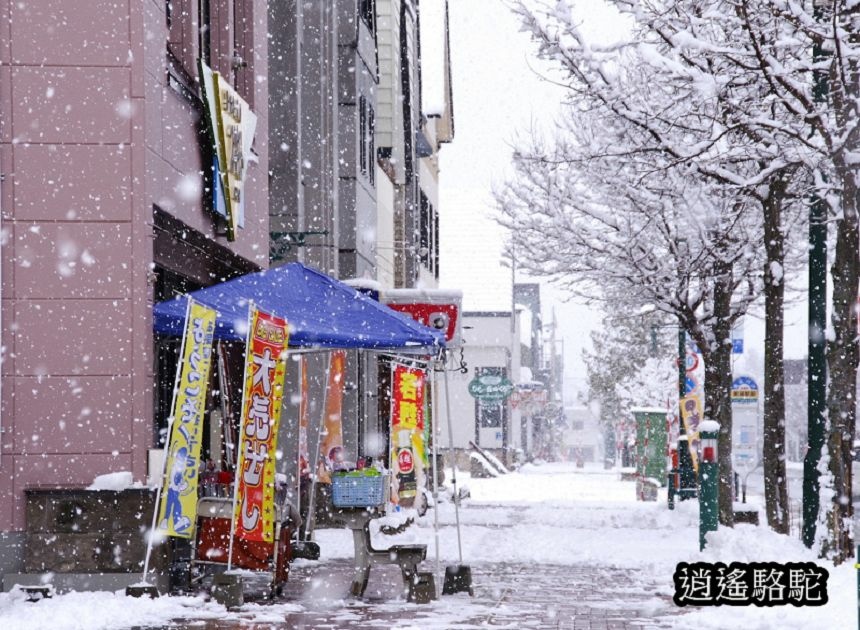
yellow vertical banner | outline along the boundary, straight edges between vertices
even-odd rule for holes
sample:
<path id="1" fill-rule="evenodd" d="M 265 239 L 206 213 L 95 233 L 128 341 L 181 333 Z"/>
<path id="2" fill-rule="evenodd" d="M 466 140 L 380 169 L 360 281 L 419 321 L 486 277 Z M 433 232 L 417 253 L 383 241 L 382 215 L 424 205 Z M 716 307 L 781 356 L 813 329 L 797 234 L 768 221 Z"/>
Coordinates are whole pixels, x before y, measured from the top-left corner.
<path id="1" fill-rule="evenodd" d="M 252 308 L 251 320 L 246 347 L 246 366 L 240 434 L 240 445 L 237 465 L 235 529 L 238 538 L 273 543 L 275 512 L 274 500 L 275 460 L 278 427 L 282 404 L 288 331 L 286 320 Z"/>
<path id="2" fill-rule="evenodd" d="M 326 401 L 323 420 L 323 425 L 325 430 L 320 453 L 328 470 L 334 470 L 338 465 L 343 463 L 343 440 L 342 413 L 345 378 L 346 351 L 337 350 L 330 353 Z"/>
<path id="3" fill-rule="evenodd" d="M 165 471 L 159 509 L 159 530 L 169 536 L 188 538 L 192 536 L 196 518 L 197 498 L 202 429 L 212 356 L 212 341 L 217 311 L 190 300 L 186 321 L 177 390 L 174 395 L 170 433 L 166 458 Z"/>

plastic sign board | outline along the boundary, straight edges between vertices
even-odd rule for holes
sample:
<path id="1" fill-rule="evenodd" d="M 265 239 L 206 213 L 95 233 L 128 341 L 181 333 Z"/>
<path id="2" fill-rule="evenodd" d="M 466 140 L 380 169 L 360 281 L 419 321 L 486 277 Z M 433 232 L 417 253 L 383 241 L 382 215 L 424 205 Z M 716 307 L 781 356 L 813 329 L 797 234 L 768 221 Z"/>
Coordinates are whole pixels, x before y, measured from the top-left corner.
<path id="1" fill-rule="evenodd" d="M 422 324 L 445 333 L 447 347 L 457 347 L 462 344 L 461 323 L 460 312 L 461 314 L 462 292 L 458 291 L 437 289 L 395 289 L 384 291 L 381 297 L 381 301 L 392 309 L 405 314 Z"/>
<path id="2" fill-rule="evenodd" d="M 753 378 L 746 376 L 742 376 L 735 379 L 732 383 L 731 391 L 730 395 L 732 404 L 757 404 L 759 399 L 759 389 L 757 383 Z"/>
<path id="3" fill-rule="evenodd" d="M 688 445 L 693 464 L 695 470 L 698 471 L 698 451 L 699 439 L 698 426 L 701 421 L 703 416 L 701 399 L 695 395 L 689 395 L 680 400 L 680 404 L 682 420 L 685 428 L 685 432 L 688 437 Z"/>
<path id="4" fill-rule="evenodd" d="M 498 402 L 506 400 L 512 393 L 516 387 L 506 377 L 497 375 L 490 375 L 486 374 L 474 378 L 468 385 L 468 391 L 471 396 L 486 401 L 494 401 Z"/>
<path id="5" fill-rule="evenodd" d="M 238 228 L 244 224 L 245 184 L 248 163 L 253 159 L 251 149 L 256 131 L 257 117 L 246 102 L 220 73 L 212 70 L 200 59 L 199 70 L 204 100 L 206 104 L 206 116 L 216 158 L 213 165 L 216 183 L 213 205 L 217 213 L 222 207 L 226 211 L 228 240 L 235 240 Z"/>
<path id="6" fill-rule="evenodd" d="M 202 429 L 212 355 L 212 343 L 217 311 L 189 299 L 186 314 L 185 332 L 183 340 L 180 371 L 173 403 L 171 427 L 165 472 L 159 506 L 158 529 L 168 536 L 191 538 L 196 520 L 196 515 Z"/>
<path id="7" fill-rule="evenodd" d="M 275 460 L 278 426 L 282 403 L 285 372 L 285 358 L 288 339 L 287 321 L 252 307 L 246 347 L 246 361 L 238 460 L 237 464 L 235 525 L 237 538 L 270 543 L 274 540 L 275 507 L 274 502 Z"/>
<path id="8" fill-rule="evenodd" d="M 424 435 L 425 431 L 425 394 L 426 372 L 421 369 L 398 364 L 394 364 L 392 370 L 391 423 L 391 450 L 390 465 L 395 474 L 395 492 L 392 492 L 392 501 L 409 508 L 414 502 L 423 481 L 423 464 L 425 457 Z"/>

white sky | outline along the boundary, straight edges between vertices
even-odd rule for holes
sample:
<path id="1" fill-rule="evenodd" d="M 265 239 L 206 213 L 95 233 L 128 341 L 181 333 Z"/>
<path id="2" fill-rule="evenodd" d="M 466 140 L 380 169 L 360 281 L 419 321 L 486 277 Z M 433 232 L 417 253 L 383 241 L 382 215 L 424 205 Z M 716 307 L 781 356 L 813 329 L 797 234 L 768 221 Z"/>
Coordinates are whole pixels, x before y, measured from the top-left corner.
<path id="1" fill-rule="evenodd" d="M 534 48 L 503 0 L 449 0 L 455 129 L 455 140 L 441 150 L 440 204 L 441 220 L 441 287 L 463 289 L 465 310 L 510 310 L 511 270 L 501 265 L 505 231 L 490 218 L 493 212 L 492 187 L 504 180 L 510 161 L 512 139 L 532 126 L 545 127 L 557 115 L 564 90 L 543 78 L 550 70 L 535 57 Z M 586 376 L 581 357 L 583 347 L 590 347 L 589 332 L 600 325 L 601 317 L 597 309 L 566 301 L 562 293 L 544 281 L 542 292 L 545 324 L 550 322 L 553 305 L 559 322 L 558 336 L 564 338 L 566 378 L 580 379 Z M 616 16 L 599 0 L 581 0 L 583 26 L 597 38 L 613 38 L 620 28 Z M 791 308 L 787 315 L 786 355 L 792 359 L 806 355 L 806 303 Z M 753 355 L 743 358 L 758 365 L 762 356 L 763 324 L 760 319 L 747 318 L 745 334 Z M 518 282 L 531 280 L 518 275 Z M 752 364 L 749 371 L 759 370 Z"/>
<path id="2" fill-rule="evenodd" d="M 565 90 L 542 78 L 551 71 L 536 58 L 527 34 L 519 32 L 519 23 L 503 0 L 450 0 L 450 17 L 455 139 L 441 151 L 440 211 L 441 215 L 441 287 L 463 289 L 465 310 L 511 310 L 511 271 L 501 265 L 505 233 L 491 218 L 493 184 L 503 182 L 510 161 L 511 145 L 515 135 L 533 127 L 545 127 L 557 114 Z M 564 338 L 566 377 L 585 377 L 580 355 L 584 346 L 590 346 L 589 333 L 601 320 L 595 309 L 563 301 L 564 295 L 544 281 L 541 295 L 545 324 L 551 322 L 551 311 L 554 305 L 559 326 L 557 337 Z M 585 0 L 597 29 L 610 28 L 611 16 L 600 0 Z M 517 281 L 535 281 L 517 274 Z"/>

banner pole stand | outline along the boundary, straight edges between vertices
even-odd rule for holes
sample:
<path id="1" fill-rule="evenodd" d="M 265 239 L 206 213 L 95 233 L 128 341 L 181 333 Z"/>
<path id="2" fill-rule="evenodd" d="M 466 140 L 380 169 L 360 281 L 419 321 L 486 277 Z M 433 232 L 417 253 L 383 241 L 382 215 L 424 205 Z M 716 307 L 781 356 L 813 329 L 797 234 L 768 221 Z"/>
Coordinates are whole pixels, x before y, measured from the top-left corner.
<path id="1" fill-rule="evenodd" d="M 236 509 L 238 498 L 239 477 L 243 472 L 239 465 L 242 460 L 242 451 L 244 439 L 244 425 L 245 413 L 248 370 L 248 356 L 251 347 L 253 314 L 255 307 L 254 301 L 250 301 L 249 305 L 247 325 L 248 331 L 246 341 L 244 373 L 242 383 L 243 391 L 238 441 L 236 449 L 236 463 L 234 467 L 233 492 L 231 515 L 231 521 L 229 541 L 227 571 L 232 571 L 232 562 L 235 531 Z"/>
<path id="2" fill-rule="evenodd" d="M 462 564 L 462 545 L 461 528 L 459 514 L 459 504 L 460 500 L 456 480 L 456 461 L 452 461 L 452 480 L 454 495 L 455 514 L 457 533 L 459 565 L 450 566 L 446 567 L 446 571 L 442 594 L 453 594 L 459 592 L 468 592 L 470 596 L 474 595 L 471 576 L 471 567 Z M 446 359 L 444 374 L 446 411 L 450 450 L 453 456 L 454 450 L 453 424 L 451 415 L 450 392 L 447 364 Z"/>
<path id="3" fill-rule="evenodd" d="M 322 403 L 323 413 L 320 417 L 320 421 L 317 432 L 315 448 L 312 454 L 314 458 L 314 463 L 311 472 L 311 483 L 308 513 L 308 524 L 305 529 L 305 537 L 306 541 L 311 541 L 315 527 L 315 495 L 317 475 L 319 469 L 320 457 L 320 451 L 322 431 L 325 420 L 325 416 L 328 396 L 328 389 L 332 357 L 332 352 L 328 352 L 328 363 L 325 374 L 325 384 Z"/>
<path id="4" fill-rule="evenodd" d="M 160 509 L 160 501 L 166 475 L 166 468 L 170 437 L 174 418 L 173 413 L 177 399 L 182 368 L 182 364 L 185 354 L 185 346 L 187 335 L 183 334 L 179 355 L 180 360 L 177 366 L 171 404 L 171 414 L 168 419 L 161 465 L 161 472 L 159 477 L 150 529 L 147 538 L 147 547 L 142 575 L 140 584 L 127 587 L 126 595 L 136 597 L 147 595 L 153 597 L 158 595 L 158 590 L 147 582 L 147 578 L 153 545 L 153 538 L 156 532 L 157 520 Z M 185 319 L 186 327 L 189 320 L 192 300 L 188 297 L 186 307 Z"/>
<path id="5" fill-rule="evenodd" d="M 435 574 L 438 580 L 441 576 L 440 549 L 440 542 L 438 508 L 439 504 L 438 497 L 438 422 L 439 411 L 438 406 L 439 401 L 438 388 L 439 381 L 435 368 L 437 367 L 434 363 L 434 367 L 432 386 L 431 425 L 432 429 L 431 433 L 433 440 L 432 463 L 433 486 L 434 516 L 435 560 Z"/>
<path id="6" fill-rule="evenodd" d="M 293 558 L 301 558 L 311 560 L 318 560 L 320 556 L 319 545 L 309 540 L 303 540 L 301 525 L 296 530 L 295 542 L 291 546 Z M 304 356 L 299 356 L 299 387 L 302 394 L 299 413 L 300 431 L 305 430 L 305 447 L 307 451 L 307 426 L 301 427 L 302 417 L 306 417 L 308 401 L 305 395 L 307 393 L 304 384 L 307 377 L 306 372 L 307 368 Z M 301 519 L 302 457 L 300 448 L 297 454 L 296 468 L 297 472 L 297 511 Z M 303 523 L 306 533 L 308 522 Z M 308 462 L 311 457 L 308 455 Z"/>
<path id="7" fill-rule="evenodd" d="M 304 398 L 304 390 L 303 383 L 305 378 L 305 360 L 303 356 L 299 355 L 298 357 L 299 371 L 298 377 L 299 389 L 302 395 L 299 410 L 299 422 L 300 426 L 299 430 L 301 433 L 302 411 L 307 402 Z M 296 495 L 297 511 L 300 517 L 301 513 L 301 479 L 302 475 L 301 458 L 301 449 L 299 448 L 297 452 L 297 459 L 296 463 L 297 477 Z M 298 543 L 301 539 L 301 527 L 296 527 L 296 542 Z M 306 434 L 305 436 L 305 444 L 306 442 Z"/>

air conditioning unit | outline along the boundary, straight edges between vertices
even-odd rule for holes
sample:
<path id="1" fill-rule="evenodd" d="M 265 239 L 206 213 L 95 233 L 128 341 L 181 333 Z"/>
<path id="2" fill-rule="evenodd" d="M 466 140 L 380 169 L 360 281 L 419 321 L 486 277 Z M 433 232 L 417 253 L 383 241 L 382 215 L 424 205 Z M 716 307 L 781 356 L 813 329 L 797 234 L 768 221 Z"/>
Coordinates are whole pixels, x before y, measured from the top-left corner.
<path id="1" fill-rule="evenodd" d="M 426 289 L 389 289 L 382 292 L 380 301 L 394 310 L 404 313 L 419 322 L 427 326 L 444 332 L 448 347 L 459 347 L 462 343 L 462 325 L 461 318 L 462 292 L 458 290 Z"/>

